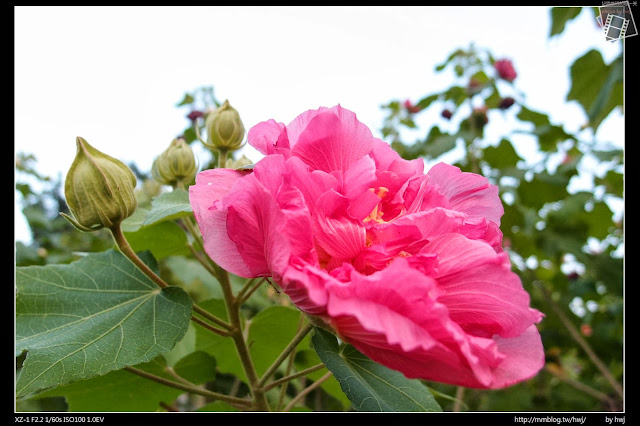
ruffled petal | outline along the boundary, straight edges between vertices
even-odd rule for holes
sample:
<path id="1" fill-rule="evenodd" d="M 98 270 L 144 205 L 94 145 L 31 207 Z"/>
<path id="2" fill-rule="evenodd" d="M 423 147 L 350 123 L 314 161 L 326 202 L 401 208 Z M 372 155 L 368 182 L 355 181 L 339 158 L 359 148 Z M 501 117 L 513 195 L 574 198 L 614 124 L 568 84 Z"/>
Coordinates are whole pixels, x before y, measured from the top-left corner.
<path id="1" fill-rule="evenodd" d="M 485 242 L 470 240 L 459 234 L 445 234 L 434 239 L 422 249 L 422 253 L 435 253 L 438 257 L 438 273 L 437 277 L 438 287 L 442 293 L 437 300 L 447 306 L 451 318 L 468 333 L 483 337 L 492 337 L 493 333 L 505 337 L 516 337 L 523 333 L 529 326 L 540 321 L 543 317 L 540 312 L 529 307 L 530 299 L 528 294 L 523 288 L 519 277 L 511 271 L 507 253 L 497 253 Z"/>
<path id="2" fill-rule="evenodd" d="M 268 155 L 278 153 L 282 154 L 288 157 L 289 144 L 284 123 L 279 123 L 272 119 L 257 124 L 250 129 L 247 135 L 248 143 L 264 155 Z"/>
<path id="3" fill-rule="evenodd" d="M 370 153 L 373 145 L 373 137 L 370 130 L 363 124 L 357 120 L 356 115 L 352 112 L 337 106 L 330 109 L 320 110 L 314 113 L 306 113 L 311 118 L 300 132 L 295 142 L 292 136 L 293 129 L 287 127 L 292 149 L 292 154 L 299 157 L 314 169 L 327 172 L 338 171 L 344 172 L 364 156 Z"/>
<path id="4" fill-rule="evenodd" d="M 498 192 L 498 187 L 489 183 L 485 177 L 473 173 L 461 172 L 459 168 L 442 163 L 439 163 L 432 167 L 427 174 L 430 184 L 436 185 L 439 189 L 448 199 L 452 209 L 463 212 L 471 216 L 485 217 L 499 225 L 504 211 Z"/>

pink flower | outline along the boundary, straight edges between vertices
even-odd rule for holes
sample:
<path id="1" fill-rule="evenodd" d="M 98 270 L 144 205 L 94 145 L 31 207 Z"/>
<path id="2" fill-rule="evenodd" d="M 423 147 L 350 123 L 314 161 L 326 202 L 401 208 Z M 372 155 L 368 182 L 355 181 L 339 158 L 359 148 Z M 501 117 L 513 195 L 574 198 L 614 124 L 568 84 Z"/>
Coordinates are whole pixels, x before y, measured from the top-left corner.
<path id="1" fill-rule="evenodd" d="M 410 377 L 480 388 L 502 388 L 534 376 L 544 364 L 543 347 L 535 325 L 543 315 L 529 306 L 530 300 L 502 247 L 502 235 L 499 226 L 503 210 L 497 188 L 483 177 L 440 163 L 424 173 L 422 159 L 405 161 L 347 110 L 338 106 L 307 111 L 287 125 L 271 120 L 257 124 L 248 133 L 249 143 L 265 155 L 250 172 L 221 169 L 202 171 L 190 189 L 190 200 L 210 257 L 222 267 L 242 277 L 272 276 L 299 309 L 325 321 L 340 337 L 374 360 Z"/>
<path id="2" fill-rule="evenodd" d="M 499 77 L 507 81 L 512 82 L 517 76 L 517 74 L 511 60 L 507 59 L 501 59 L 494 62 L 494 67 L 498 73 Z"/>

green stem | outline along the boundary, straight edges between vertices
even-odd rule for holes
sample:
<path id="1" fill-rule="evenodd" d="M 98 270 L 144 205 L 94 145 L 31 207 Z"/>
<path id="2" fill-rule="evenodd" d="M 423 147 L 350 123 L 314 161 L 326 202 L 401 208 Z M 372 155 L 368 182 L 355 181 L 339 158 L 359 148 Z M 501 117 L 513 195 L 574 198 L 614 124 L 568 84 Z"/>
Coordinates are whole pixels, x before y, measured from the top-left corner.
<path id="1" fill-rule="evenodd" d="M 169 286 L 166 282 L 147 266 L 137 255 L 133 250 L 126 239 L 119 225 L 117 225 L 110 229 L 116 243 L 116 244 L 123 254 L 139 268 L 144 273 L 161 288 L 165 288 Z M 193 306 L 193 310 L 214 323 L 228 330 L 233 329 L 230 325 L 206 311 L 194 303 Z"/>
<path id="2" fill-rule="evenodd" d="M 230 331 L 221 330 L 209 324 L 197 317 L 193 316 L 192 315 L 191 320 L 212 332 L 219 335 L 224 337 L 228 337 L 232 335 Z"/>
<path id="3" fill-rule="evenodd" d="M 233 294 L 227 271 L 216 265 L 215 268 L 222 289 L 229 320 L 233 329 L 230 337 L 233 339 L 237 351 L 252 394 L 255 407 L 259 411 L 269 411 L 269 407 L 267 402 L 265 393 L 261 388 L 256 370 L 247 345 L 243 335 L 239 310 L 239 305 Z"/>
<path id="4" fill-rule="evenodd" d="M 551 368 L 545 368 L 545 370 L 554 376 L 573 387 L 594 397 L 599 400 L 607 403 L 610 405 L 614 405 L 615 401 L 607 395 L 583 383 L 576 380 L 570 378 L 564 375 L 559 373 Z"/>
<path id="5" fill-rule="evenodd" d="M 312 373 L 321 369 L 326 368 L 325 364 L 321 363 L 316 365 L 300 371 L 277 380 L 267 385 L 263 388 L 266 392 L 280 385 L 288 382 L 295 379 L 306 375 Z"/>
<path id="6" fill-rule="evenodd" d="M 600 359 L 583 337 L 582 337 L 577 329 L 564 313 L 560 307 L 552 298 L 548 291 L 542 284 L 537 287 L 541 290 L 541 292 L 571 336 L 582 348 L 594 364 L 600 371 L 608 382 L 609 382 L 616 393 L 623 399 L 623 390 L 606 366 Z"/>
<path id="7" fill-rule="evenodd" d="M 297 403 L 305 397 L 310 392 L 318 387 L 325 381 L 331 377 L 332 373 L 331 370 L 324 375 L 312 384 L 299 393 L 284 409 L 283 411 L 286 412 L 290 411 L 295 405 Z"/>
<path id="8" fill-rule="evenodd" d="M 258 383 L 258 387 L 262 387 L 273 373 L 277 370 L 281 363 L 284 361 L 291 351 L 293 351 L 309 332 L 314 327 L 310 322 L 300 330 L 279 356 L 274 362 L 267 370 L 262 377 Z"/>
<path id="9" fill-rule="evenodd" d="M 257 278 L 251 278 L 247 280 L 239 292 L 238 291 L 237 298 L 238 300 L 242 300 L 244 296 L 244 294 L 254 283 L 256 279 Z"/>
<path id="10" fill-rule="evenodd" d="M 146 265 L 137 255 L 131 247 L 125 237 L 119 223 L 111 228 L 109 228 L 112 234 L 116 244 L 120 250 L 128 259 L 161 288 L 165 288 L 169 286 L 168 284 Z"/>
<path id="11" fill-rule="evenodd" d="M 222 149 L 218 149 L 218 168 L 225 168 L 226 166 L 228 151 Z"/>
<path id="12" fill-rule="evenodd" d="M 249 400 L 230 396 L 183 383 L 173 381 L 147 372 L 134 367 L 126 367 L 123 369 L 146 379 L 151 380 L 166 386 L 178 389 L 194 394 L 205 396 L 214 399 L 226 402 L 238 408 L 246 410 L 250 407 L 251 403 Z"/>
<path id="13" fill-rule="evenodd" d="M 241 296 L 239 292 L 238 297 L 238 303 L 241 305 L 247 301 L 256 290 L 260 288 L 264 281 L 264 279 L 257 281 L 251 289 Z"/>
<path id="14" fill-rule="evenodd" d="M 454 405 L 452 411 L 454 412 L 460 412 L 463 404 L 463 400 L 465 388 L 461 386 L 458 386 L 456 390 L 455 400 Z"/>

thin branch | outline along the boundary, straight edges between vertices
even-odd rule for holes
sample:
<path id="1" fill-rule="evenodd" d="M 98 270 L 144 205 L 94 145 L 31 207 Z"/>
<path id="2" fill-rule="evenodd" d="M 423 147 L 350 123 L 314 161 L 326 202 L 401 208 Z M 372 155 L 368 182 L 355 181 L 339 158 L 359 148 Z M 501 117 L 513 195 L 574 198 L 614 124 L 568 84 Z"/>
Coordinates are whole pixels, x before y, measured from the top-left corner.
<path id="1" fill-rule="evenodd" d="M 238 297 L 238 301 L 239 305 L 241 305 L 247 301 L 255 291 L 259 289 L 262 285 L 266 279 L 262 278 L 264 279 L 257 281 L 251 289 L 241 296 L 239 292 Z"/>
<path id="2" fill-rule="evenodd" d="M 316 365 L 287 376 L 277 380 L 267 385 L 263 389 L 266 391 L 270 390 L 275 387 L 279 386 L 281 384 L 286 383 L 297 378 L 301 377 L 326 367 L 325 364 L 321 363 Z"/>
<path id="3" fill-rule="evenodd" d="M 548 366 L 544 369 L 554 376 L 573 387 L 594 397 L 599 400 L 607 403 L 611 405 L 615 404 L 615 402 L 612 398 L 605 394 L 583 383 L 576 380 L 570 378 L 554 369 Z"/>
<path id="4" fill-rule="evenodd" d="M 274 373 L 283 361 L 284 361 L 291 351 L 293 351 L 296 347 L 311 330 L 313 326 L 310 322 L 300 330 L 279 356 L 274 362 L 267 370 L 262 377 L 258 383 L 258 387 L 262 387 L 273 373 Z"/>
<path id="5" fill-rule="evenodd" d="M 191 320 L 205 328 L 210 331 L 221 336 L 226 337 L 227 337 L 231 336 L 231 332 L 223 330 L 221 330 L 207 323 L 199 318 L 192 315 Z"/>
<path id="6" fill-rule="evenodd" d="M 324 375 L 312 384 L 299 393 L 283 410 L 285 412 L 290 411 L 295 405 L 297 403 L 305 397 L 309 393 L 321 385 L 325 381 L 331 377 L 332 373 L 331 370 Z"/>
<path id="7" fill-rule="evenodd" d="M 455 412 L 459 412 L 461 409 L 463 404 L 463 400 L 465 388 L 461 386 L 458 386 L 456 390 L 455 400 L 454 405 L 452 411 Z"/>
<path id="8" fill-rule="evenodd" d="M 139 258 L 126 239 L 121 229 L 120 224 L 118 224 L 113 227 L 109 228 L 116 244 L 122 253 L 137 267 L 155 283 L 162 288 L 170 286 L 152 270 Z"/>
<path id="9" fill-rule="evenodd" d="M 134 367 L 124 367 L 125 370 L 144 378 L 154 381 L 163 385 L 182 390 L 189 393 L 196 394 L 223 401 L 242 409 L 250 408 L 251 402 L 250 400 L 230 396 L 185 384 L 173 381 L 147 372 Z"/>
<path id="10" fill-rule="evenodd" d="M 538 285 L 538 286 L 546 300 L 550 305 L 571 336 L 582 348 L 597 368 L 598 368 L 605 378 L 611 385 L 616 393 L 623 399 L 623 390 L 619 383 L 615 379 L 604 363 L 600 359 L 587 342 L 582 336 L 570 320 L 569 320 L 560 307 L 552 298 L 547 289 L 542 285 Z"/>

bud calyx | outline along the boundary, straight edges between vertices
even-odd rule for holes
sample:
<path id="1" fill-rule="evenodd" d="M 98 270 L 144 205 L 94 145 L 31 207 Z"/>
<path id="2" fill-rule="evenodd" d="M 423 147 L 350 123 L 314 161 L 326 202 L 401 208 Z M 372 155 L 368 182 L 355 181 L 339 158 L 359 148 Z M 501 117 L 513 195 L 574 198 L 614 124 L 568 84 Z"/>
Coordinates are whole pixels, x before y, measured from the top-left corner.
<path id="1" fill-rule="evenodd" d="M 137 206 L 137 200 L 135 194 L 136 178 L 130 168 L 120 161 L 96 149 L 80 136 L 76 138 L 77 154 L 67 174 L 65 182 L 65 198 L 71 212 L 72 216 L 60 213 L 78 229 L 87 232 L 105 228 L 112 228 L 134 213 Z"/>

